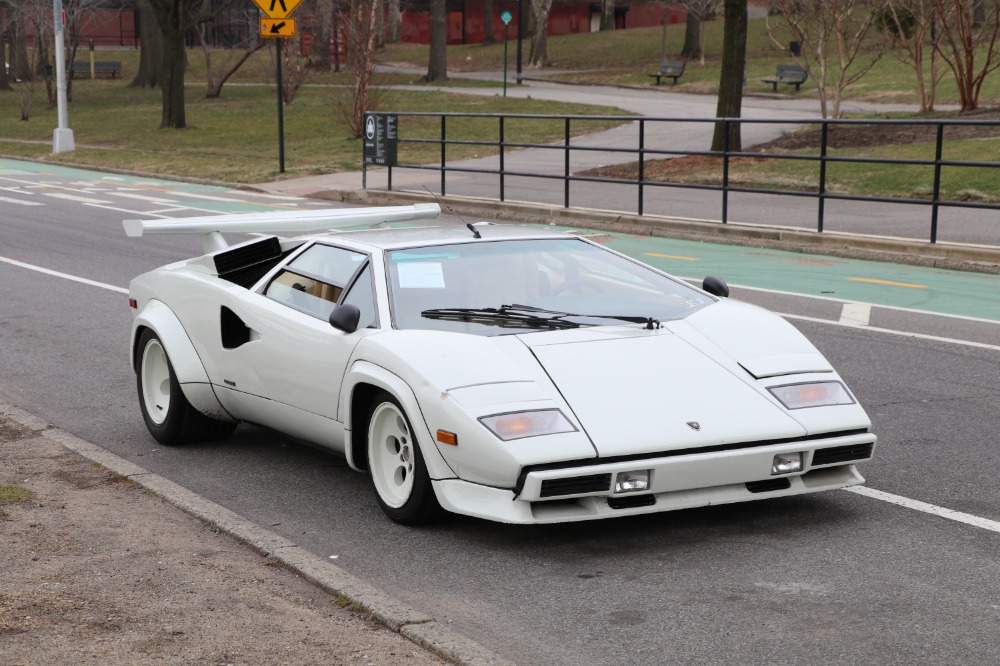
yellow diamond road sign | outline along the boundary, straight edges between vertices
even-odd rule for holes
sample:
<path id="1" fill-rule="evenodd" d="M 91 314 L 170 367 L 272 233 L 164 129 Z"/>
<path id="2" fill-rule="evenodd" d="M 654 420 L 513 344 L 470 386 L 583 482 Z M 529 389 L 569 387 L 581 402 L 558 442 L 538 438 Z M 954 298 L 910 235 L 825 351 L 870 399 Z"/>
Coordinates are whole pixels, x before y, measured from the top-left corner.
<path id="1" fill-rule="evenodd" d="M 274 38 L 291 38 L 296 36 L 296 20 L 291 18 L 283 19 L 278 19 L 260 18 L 260 36 Z"/>
<path id="2" fill-rule="evenodd" d="M 273 19 L 285 19 L 290 16 L 301 3 L 303 0 L 254 0 L 254 2 L 267 17 Z"/>

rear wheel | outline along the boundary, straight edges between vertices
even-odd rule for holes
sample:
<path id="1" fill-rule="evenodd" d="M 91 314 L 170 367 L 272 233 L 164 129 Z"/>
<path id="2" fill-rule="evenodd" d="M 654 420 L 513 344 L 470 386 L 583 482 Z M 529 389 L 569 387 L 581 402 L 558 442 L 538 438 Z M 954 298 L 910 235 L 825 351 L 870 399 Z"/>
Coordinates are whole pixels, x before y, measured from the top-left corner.
<path id="1" fill-rule="evenodd" d="M 140 407 L 148 430 L 156 440 L 165 445 L 175 445 L 198 441 L 212 441 L 226 438 L 234 431 L 236 424 L 212 419 L 195 410 L 188 402 L 177 381 L 171 364 L 164 347 L 158 336 L 152 330 L 145 330 L 140 338 L 138 349 L 137 384 Z"/>
<path id="2" fill-rule="evenodd" d="M 412 525 L 428 523 L 440 518 L 444 513 L 437 500 L 418 445 L 407 417 L 396 399 L 388 393 L 380 392 L 373 401 L 368 420 L 367 460 L 369 473 L 379 503 L 382 509 L 390 518 L 398 523 Z"/>

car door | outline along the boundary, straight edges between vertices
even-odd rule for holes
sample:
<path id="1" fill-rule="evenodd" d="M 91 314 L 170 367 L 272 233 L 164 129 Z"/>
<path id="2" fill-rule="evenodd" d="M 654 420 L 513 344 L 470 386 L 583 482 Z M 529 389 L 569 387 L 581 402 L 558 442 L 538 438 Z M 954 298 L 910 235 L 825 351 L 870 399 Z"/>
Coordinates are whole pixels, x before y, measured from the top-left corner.
<path id="1" fill-rule="evenodd" d="M 239 349 L 244 361 L 252 368 L 258 379 L 264 397 L 291 415 L 300 410 L 339 421 L 338 407 L 341 384 L 349 360 L 359 341 L 377 325 L 370 262 L 366 254 L 329 245 L 317 243 L 306 250 L 273 277 L 260 292 L 247 292 L 238 302 L 239 316 L 250 330 L 250 341 Z M 362 313 L 358 331 L 348 334 L 336 329 L 327 321 L 336 304 L 344 302 L 357 304 Z"/>

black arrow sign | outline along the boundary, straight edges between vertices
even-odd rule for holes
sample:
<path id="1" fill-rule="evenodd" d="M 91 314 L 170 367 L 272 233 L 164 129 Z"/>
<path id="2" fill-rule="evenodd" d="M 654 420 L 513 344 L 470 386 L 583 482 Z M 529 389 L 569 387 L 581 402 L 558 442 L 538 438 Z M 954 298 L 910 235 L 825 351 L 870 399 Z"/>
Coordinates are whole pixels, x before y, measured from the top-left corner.
<path id="1" fill-rule="evenodd" d="M 271 25 L 270 32 L 271 34 L 280 35 L 282 30 L 286 26 L 286 22 L 282 21 L 282 22 Z M 277 0 L 275 1 L 281 1 Z"/>

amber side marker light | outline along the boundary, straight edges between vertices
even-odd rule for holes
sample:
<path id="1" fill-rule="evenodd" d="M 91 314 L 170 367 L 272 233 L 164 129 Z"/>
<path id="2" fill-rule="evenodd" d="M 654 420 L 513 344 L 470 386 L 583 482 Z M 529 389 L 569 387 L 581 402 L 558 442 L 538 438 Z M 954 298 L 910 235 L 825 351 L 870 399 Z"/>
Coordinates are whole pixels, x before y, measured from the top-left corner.
<path id="1" fill-rule="evenodd" d="M 436 434 L 437 440 L 438 441 L 444 444 L 450 445 L 457 446 L 457 435 L 451 432 L 439 429 Z"/>

